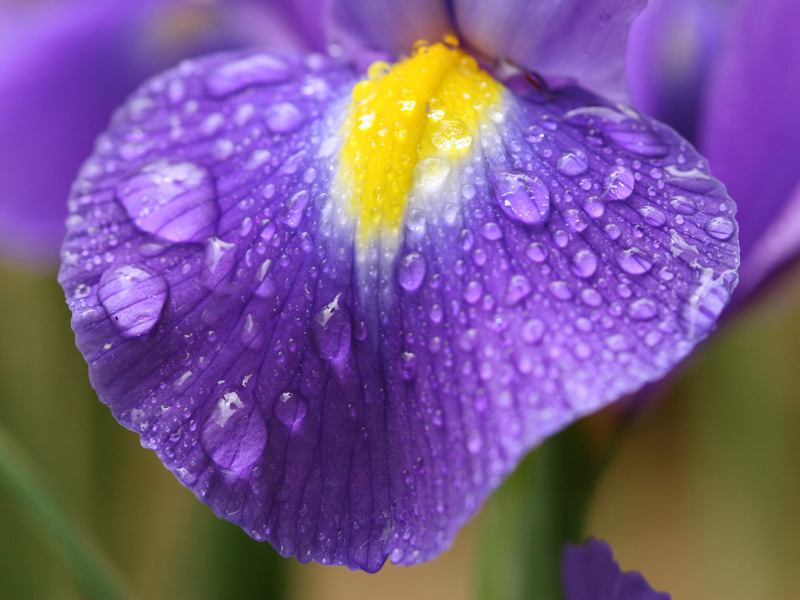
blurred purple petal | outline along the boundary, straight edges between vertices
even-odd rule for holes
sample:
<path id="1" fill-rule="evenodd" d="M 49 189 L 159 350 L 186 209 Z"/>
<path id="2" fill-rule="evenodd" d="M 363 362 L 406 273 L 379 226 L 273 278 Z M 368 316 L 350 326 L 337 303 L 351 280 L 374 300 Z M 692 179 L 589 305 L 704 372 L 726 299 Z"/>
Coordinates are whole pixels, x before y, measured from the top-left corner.
<path id="1" fill-rule="evenodd" d="M 446 0 L 405 0 L 401 2 L 394 0 L 331 0 L 329 41 L 341 47 L 348 56 L 355 55 L 362 45 L 377 51 L 385 50 L 396 55 L 409 53 L 417 40 L 440 41 L 444 35 L 453 29 L 450 19 Z"/>
<path id="2" fill-rule="evenodd" d="M 758 280 L 788 256 L 785 244 L 771 261 L 762 252 L 772 244 L 760 241 L 775 224 L 775 219 L 793 213 L 785 208 L 800 180 L 798 157 L 800 150 L 800 39 L 796 26 L 800 21 L 800 4 L 794 0 L 776 0 L 769 2 L 742 0 L 737 8 L 731 38 L 712 81 L 706 104 L 702 143 L 717 174 L 739 205 L 740 212 L 742 257 L 746 263 L 759 243 L 762 251 L 758 259 L 759 270 L 747 268 L 748 279 Z"/>
<path id="3" fill-rule="evenodd" d="M 519 98 L 508 92 L 470 143 L 475 156 L 440 171 L 409 197 L 397 246 L 365 254 L 336 204 L 332 184 L 338 161 L 341 130 L 356 74 L 328 57 L 243 52 L 188 62 L 143 86 L 118 113 L 73 187 L 60 279 L 73 313 L 73 327 L 99 397 L 199 498 L 257 539 L 270 541 L 283 555 L 375 571 L 387 560 L 407 565 L 432 558 L 451 544 L 458 530 L 529 449 L 575 420 L 660 377 L 707 335 L 735 285 L 738 256 L 733 204 L 692 147 L 667 127 L 574 87 L 544 97 L 527 88 Z"/>
<path id="4" fill-rule="evenodd" d="M 592 539 L 580 546 L 566 545 L 563 553 L 562 576 L 566 600 L 670 600 L 670 594 L 654 591 L 639 572 L 622 572 L 618 564 L 614 559 L 611 547 L 604 541 Z"/>
<path id="5" fill-rule="evenodd" d="M 523 67 L 548 75 L 574 78 L 582 86 L 612 99 L 624 101 L 627 97 L 625 66 L 625 51 L 629 28 L 633 20 L 645 5 L 645 0 L 596 0 L 589 2 L 582 0 L 499 0 L 492 2 L 481 0 L 453 0 L 456 23 L 466 42 L 489 57 L 504 57 Z"/>
<path id="6" fill-rule="evenodd" d="M 143 79 L 194 53 L 251 44 L 273 36 L 273 42 L 297 46 L 303 43 L 269 3 L 238 2 L 207 6 L 196 3 L 164 0 L 126 1 L 75 0 L 61 3 L 44 3 L 7 12 L 0 33 L 0 168 L 0 249 L 23 261 L 54 264 L 63 234 L 69 186 L 80 163 L 91 151 L 93 140 L 108 122 L 111 112 Z M 243 13 L 248 15 L 249 30 L 241 27 Z"/>
<path id="7" fill-rule="evenodd" d="M 730 13 L 729 7 L 719 0 L 649 0 L 645 9 L 634 21 L 631 28 L 627 53 L 627 69 L 634 105 L 643 112 L 674 127 L 684 137 L 694 141 L 700 109 L 705 92 L 708 74 L 721 52 Z"/>

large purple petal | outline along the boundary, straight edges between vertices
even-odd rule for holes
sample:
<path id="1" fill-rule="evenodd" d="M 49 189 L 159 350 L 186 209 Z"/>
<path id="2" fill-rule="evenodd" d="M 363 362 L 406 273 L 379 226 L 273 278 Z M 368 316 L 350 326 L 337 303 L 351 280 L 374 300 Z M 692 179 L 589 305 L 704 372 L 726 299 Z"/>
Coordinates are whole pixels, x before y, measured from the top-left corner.
<path id="1" fill-rule="evenodd" d="M 55 3 L 42 3 L 6 13 L 0 35 L 0 189 L 0 249 L 28 262 L 55 263 L 64 232 L 65 202 L 74 174 L 92 147 L 93 140 L 108 122 L 112 110 L 143 80 L 191 54 L 267 41 L 297 46 L 303 43 L 269 3 L 235 2 L 205 5 L 177 0 L 73 0 Z M 248 30 L 241 27 L 245 13 L 251 26 Z"/>
<path id="2" fill-rule="evenodd" d="M 612 550 L 606 542 L 592 539 L 581 546 L 569 545 L 565 546 L 563 554 L 562 574 L 565 596 L 565 600 L 670 600 L 670 594 L 654 591 L 639 572 L 622 572 L 617 562 L 614 560 Z"/>
<path id="3" fill-rule="evenodd" d="M 716 0 L 649 0 L 646 8 L 634 21 L 631 28 L 627 53 L 627 69 L 634 106 L 646 114 L 670 125 L 685 137 L 693 141 L 710 70 L 721 54 L 725 32 L 729 23 L 730 7 Z"/>
<path id="4" fill-rule="evenodd" d="M 458 28 L 468 43 L 490 57 L 505 57 L 523 67 L 549 75 L 575 78 L 582 86 L 616 100 L 625 100 L 627 96 L 625 57 L 628 31 L 632 21 L 645 5 L 645 0 L 596 0 L 589 2 L 582 0 L 501 0 L 490 2 L 479 0 L 453 0 L 455 15 Z"/>
<path id="5" fill-rule="evenodd" d="M 573 87 L 545 98 L 530 90 L 521 98 L 508 91 L 472 144 L 473 158 L 422 180 L 420 191 L 411 193 L 397 247 L 358 247 L 352 223 L 339 212 L 331 189 L 354 72 L 329 59 L 243 52 L 190 62 L 144 86 L 119 112 L 74 186 L 60 278 L 71 307 L 78 345 L 88 360 L 93 387 L 123 425 L 138 432 L 169 469 L 219 515 L 241 525 L 252 537 L 268 540 L 284 555 L 376 571 L 387 558 L 405 565 L 429 559 L 449 546 L 458 530 L 531 447 L 574 420 L 663 375 L 711 330 L 735 283 L 738 257 L 733 205 L 695 151 L 667 127 Z"/>
<path id="6" fill-rule="evenodd" d="M 364 46 L 377 50 L 384 50 L 396 54 L 408 54 L 418 40 L 440 41 L 442 37 L 453 29 L 449 16 L 446 0 L 405 0 L 401 2 L 393 0 L 330 0 L 329 40 L 333 43 L 341 47 L 349 56 Z"/>
<path id="7" fill-rule="evenodd" d="M 725 183 L 741 210 L 741 248 L 745 263 L 759 240 L 783 211 L 800 179 L 798 156 L 800 151 L 800 39 L 795 29 L 800 18 L 800 3 L 793 0 L 776 0 L 769 2 L 742 0 L 737 8 L 731 38 L 711 85 L 706 104 L 702 143 L 717 174 Z M 783 250 L 772 262 L 760 257 L 761 270 L 748 271 L 748 278 L 759 279 L 786 258 L 788 254 Z"/>

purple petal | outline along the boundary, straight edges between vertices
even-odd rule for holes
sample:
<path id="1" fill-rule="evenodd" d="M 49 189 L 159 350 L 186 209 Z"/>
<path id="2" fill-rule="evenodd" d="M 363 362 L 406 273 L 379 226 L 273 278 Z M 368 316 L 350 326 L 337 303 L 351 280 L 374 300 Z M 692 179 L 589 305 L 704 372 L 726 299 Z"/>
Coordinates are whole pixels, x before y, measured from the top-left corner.
<path id="1" fill-rule="evenodd" d="M 336 45 L 341 46 L 348 55 L 354 54 L 360 47 L 365 46 L 377 50 L 385 50 L 395 54 L 408 54 L 416 42 L 420 40 L 439 41 L 453 29 L 449 16 L 447 4 L 444 0 L 406 0 L 399 2 L 392 0 L 332 0 L 331 5 L 329 29 L 329 40 Z"/>
<path id="2" fill-rule="evenodd" d="M 581 546 L 569 545 L 565 546 L 563 554 L 562 575 L 565 594 L 565 600 L 670 600 L 670 594 L 654 591 L 639 572 L 622 572 L 618 564 L 614 559 L 611 547 L 606 542 L 592 539 Z"/>
<path id="3" fill-rule="evenodd" d="M 773 222 L 783 211 L 800 179 L 797 157 L 800 152 L 800 59 L 800 39 L 795 31 L 800 18 L 800 4 L 792 0 L 777 0 L 765 3 L 749 0 L 743 0 L 739 5 L 733 24 L 732 37 L 714 78 L 707 99 L 702 142 L 718 176 L 723 180 L 742 211 L 741 246 L 745 262 Z M 748 277 L 760 278 L 787 257 L 782 251 L 772 262 L 761 257 L 762 272 L 749 271 Z"/>
<path id="4" fill-rule="evenodd" d="M 247 2 L 208 7 L 192 3 L 165 0 L 127 1 L 74 0 L 60 3 L 43 3 L 5 15 L 5 25 L 0 31 L 0 136 L 0 188 L 0 249 L 26 262 L 54 263 L 64 233 L 65 199 L 80 162 L 90 153 L 93 141 L 107 123 L 112 110 L 145 78 L 196 52 L 251 44 L 268 37 L 298 46 L 297 38 L 273 10 Z M 246 11 L 250 23 L 260 23 L 259 29 L 234 29 Z"/>
<path id="5" fill-rule="evenodd" d="M 735 284 L 738 255 L 732 204 L 692 147 L 662 125 L 573 87 L 546 99 L 533 93 L 517 99 L 509 91 L 470 143 L 476 155 L 438 177 L 422 178 L 423 192 L 411 194 L 396 247 L 358 246 L 353 226 L 336 208 L 333 189 L 341 130 L 356 75 L 331 59 L 247 52 L 189 62 L 145 85 L 118 113 L 74 185 L 60 277 L 73 313 L 73 327 L 100 399 L 203 501 L 257 539 L 267 539 L 284 555 L 374 571 L 388 558 L 405 565 L 429 559 L 448 547 L 461 526 L 531 447 L 576 419 L 663 375 L 709 332 Z M 169 91 L 178 86 L 185 91 L 178 101 Z"/>
<path id="6" fill-rule="evenodd" d="M 523 67 L 547 75 L 574 78 L 584 87 L 616 100 L 625 100 L 627 96 L 625 68 L 625 55 L 629 26 L 645 4 L 645 0 L 597 0 L 590 2 L 583 0 L 501 0 L 493 2 L 478 0 L 453 0 L 457 26 L 467 42 L 489 57 L 504 57 Z"/>
<path id="7" fill-rule="evenodd" d="M 670 125 L 685 137 L 693 141 L 709 73 L 722 51 L 724 36 L 729 20 L 730 8 L 715 0 L 649 0 L 645 9 L 634 21 L 630 31 L 627 55 L 627 71 L 634 104 L 642 112 Z"/>

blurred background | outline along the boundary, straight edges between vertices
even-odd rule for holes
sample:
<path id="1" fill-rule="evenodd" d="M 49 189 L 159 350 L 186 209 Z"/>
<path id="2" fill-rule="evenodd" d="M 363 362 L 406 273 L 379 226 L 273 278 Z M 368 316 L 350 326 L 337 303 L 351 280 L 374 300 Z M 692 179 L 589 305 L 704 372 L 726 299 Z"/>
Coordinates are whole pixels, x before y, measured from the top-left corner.
<path id="1" fill-rule="evenodd" d="M 0 478 L 0 599 L 58 598 L 67 600 L 84 598 L 59 539 L 57 520 L 66 517 L 128 581 L 142 599 L 286 598 L 467 599 L 476 597 L 485 549 L 504 542 L 495 524 L 515 488 L 506 485 L 460 534 L 453 548 L 434 562 L 408 569 L 388 565 L 376 576 L 282 559 L 267 545 L 252 541 L 236 526 L 218 519 L 164 469 L 153 453 L 140 447 L 137 435 L 120 427 L 89 386 L 86 365 L 75 347 L 63 294 L 55 279 L 57 267 L 45 251 L 28 261 L 18 245 L 16 254 L 0 260 L 0 427 L 28 460 L 35 487 L 40 481 L 60 513 L 53 522 L 39 518 L 36 505 L 6 477 Z M 675 599 L 692 600 L 769 598 L 773 600 L 800 598 L 800 502 L 800 363 L 800 268 L 787 268 L 731 319 L 659 388 L 658 399 L 638 416 L 601 479 L 592 507 L 586 533 L 610 542 L 623 569 L 642 571 L 655 589 L 670 592 Z M 261 41 L 249 32 L 232 40 L 224 35 L 186 35 L 168 60 L 203 50 Z M 603 432 L 610 415 L 590 416 L 584 428 Z M 18 10 L 22 4 L 7 1 L 0 4 L 0 16 Z M 0 50 L 15 42 L 14 36 L 2 37 L 7 21 L 0 23 Z M 170 65 L 152 59 L 146 68 L 155 71 Z M 0 233 L 12 222 L 0 211 Z M 205 32 L 213 20 L 199 22 L 194 32 Z M 113 94 L 128 94 L 123 81 Z M 192 11 L 207 3 L 189 3 Z M 290 43 L 303 45 L 287 33 Z M 11 139 L 0 139 L 7 150 Z"/>

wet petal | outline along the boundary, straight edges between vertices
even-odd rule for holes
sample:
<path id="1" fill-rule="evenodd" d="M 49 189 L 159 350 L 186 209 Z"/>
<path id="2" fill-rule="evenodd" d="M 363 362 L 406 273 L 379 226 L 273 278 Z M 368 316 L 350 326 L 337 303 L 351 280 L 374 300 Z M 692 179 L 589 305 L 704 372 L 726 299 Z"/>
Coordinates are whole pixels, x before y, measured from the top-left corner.
<path id="1" fill-rule="evenodd" d="M 784 209 L 800 179 L 796 158 L 800 152 L 800 92 L 800 42 L 794 26 L 800 18 L 800 4 L 791 0 L 762 3 L 747 0 L 739 4 L 727 50 L 723 55 L 707 97 L 702 142 L 717 175 L 723 180 L 742 211 L 741 232 L 742 255 L 746 265 L 749 255 L 781 214 L 788 214 Z M 776 267 L 792 253 L 785 248 L 770 262 L 760 258 L 761 268 L 748 273 L 749 286 Z"/>
<path id="2" fill-rule="evenodd" d="M 645 0 L 607 0 L 588 2 L 581 0 L 549 0 L 532 2 L 528 0 L 503 0 L 495 2 L 485 2 L 481 0 L 453 0 L 457 26 L 467 42 L 489 57 L 504 57 L 521 66 L 547 75 L 575 78 L 583 86 L 616 100 L 625 100 L 627 96 L 625 68 L 625 55 L 629 26 L 645 4 Z"/>
<path id="3" fill-rule="evenodd" d="M 592 539 L 581 546 L 569 545 L 565 546 L 563 554 L 562 576 L 566 600 L 670 600 L 670 594 L 654 591 L 639 572 L 622 572 L 618 564 L 614 559 L 611 547 L 606 542 Z"/>
<path id="4" fill-rule="evenodd" d="M 737 251 L 734 207 L 695 151 L 666 127 L 574 87 L 545 98 L 532 92 L 520 99 L 479 73 L 473 61 L 441 47 L 424 51 L 422 57 L 444 55 L 445 77 L 456 87 L 429 98 L 424 69 L 405 73 L 420 89 L 406 89 L 402 78 L 387 101 L 370 82 L 354 87 L 355 74 L 331 59 L 247 52 L 190 62 L 144 86 L 119 112 L 74 186 L 60 278 L 73 312 L 73 327 L 99 397 L 198 497 L 255 538 L 268 540 L 284 555 L 376 571 L 386 559 L 407 565 L 432 558 L 450 545 L 458 530 L 533 445 L 580 417 L 663 375 L 710 331 L 736 280 Z M 382 154 L 422 131 L 433 132 L 414 153 Z M 413 114 L 406 129 L 371 110 L 379 106 Z M 391 190 L 367 187 L 398 171 Z M 412 187 L 404 199 L 394 193 L 405 180 Z M 178 85 L 186 91 L 180 100 L 169 93 Z M 474 85 L 466 100 L 457 85 Z M 350 113 L 351 94 L 364 100 Z"/>
<path id="5" fill-rule="evenodd" d="M 397 54 L 408 54 L 418 40 L 438 41 L 453 28 L 449 16 L 447 4 L 444 0 L 408 0 L 401 2 L 390 0 L 332 0 L 331 7 L 329 29 L 329 40 L 351 54 L 363 46 L 378 50 L 385 50 Z"/>
<path id="6" fill-rule="evenodd" d="M 38 3 L 33 7 L 21 7 L 4 15 L 5 25 L 0 27 L 0 164 L 0 250 L 26 262 L 55 263 L 64 231 L 65 203 L 75 172 L 91 150 L 94 139 L 108 122 L 111 113 L 143 80 L 191 54 L 258 43 L 303 44 L 278 12 L 260 2 L 239 2 L 208 6 L 174 0 L 112 1 L 75 0 L 57 3 Z M 250 24 L 259 22 L 259 28 L 240 28 L 245 13 Z"/>

